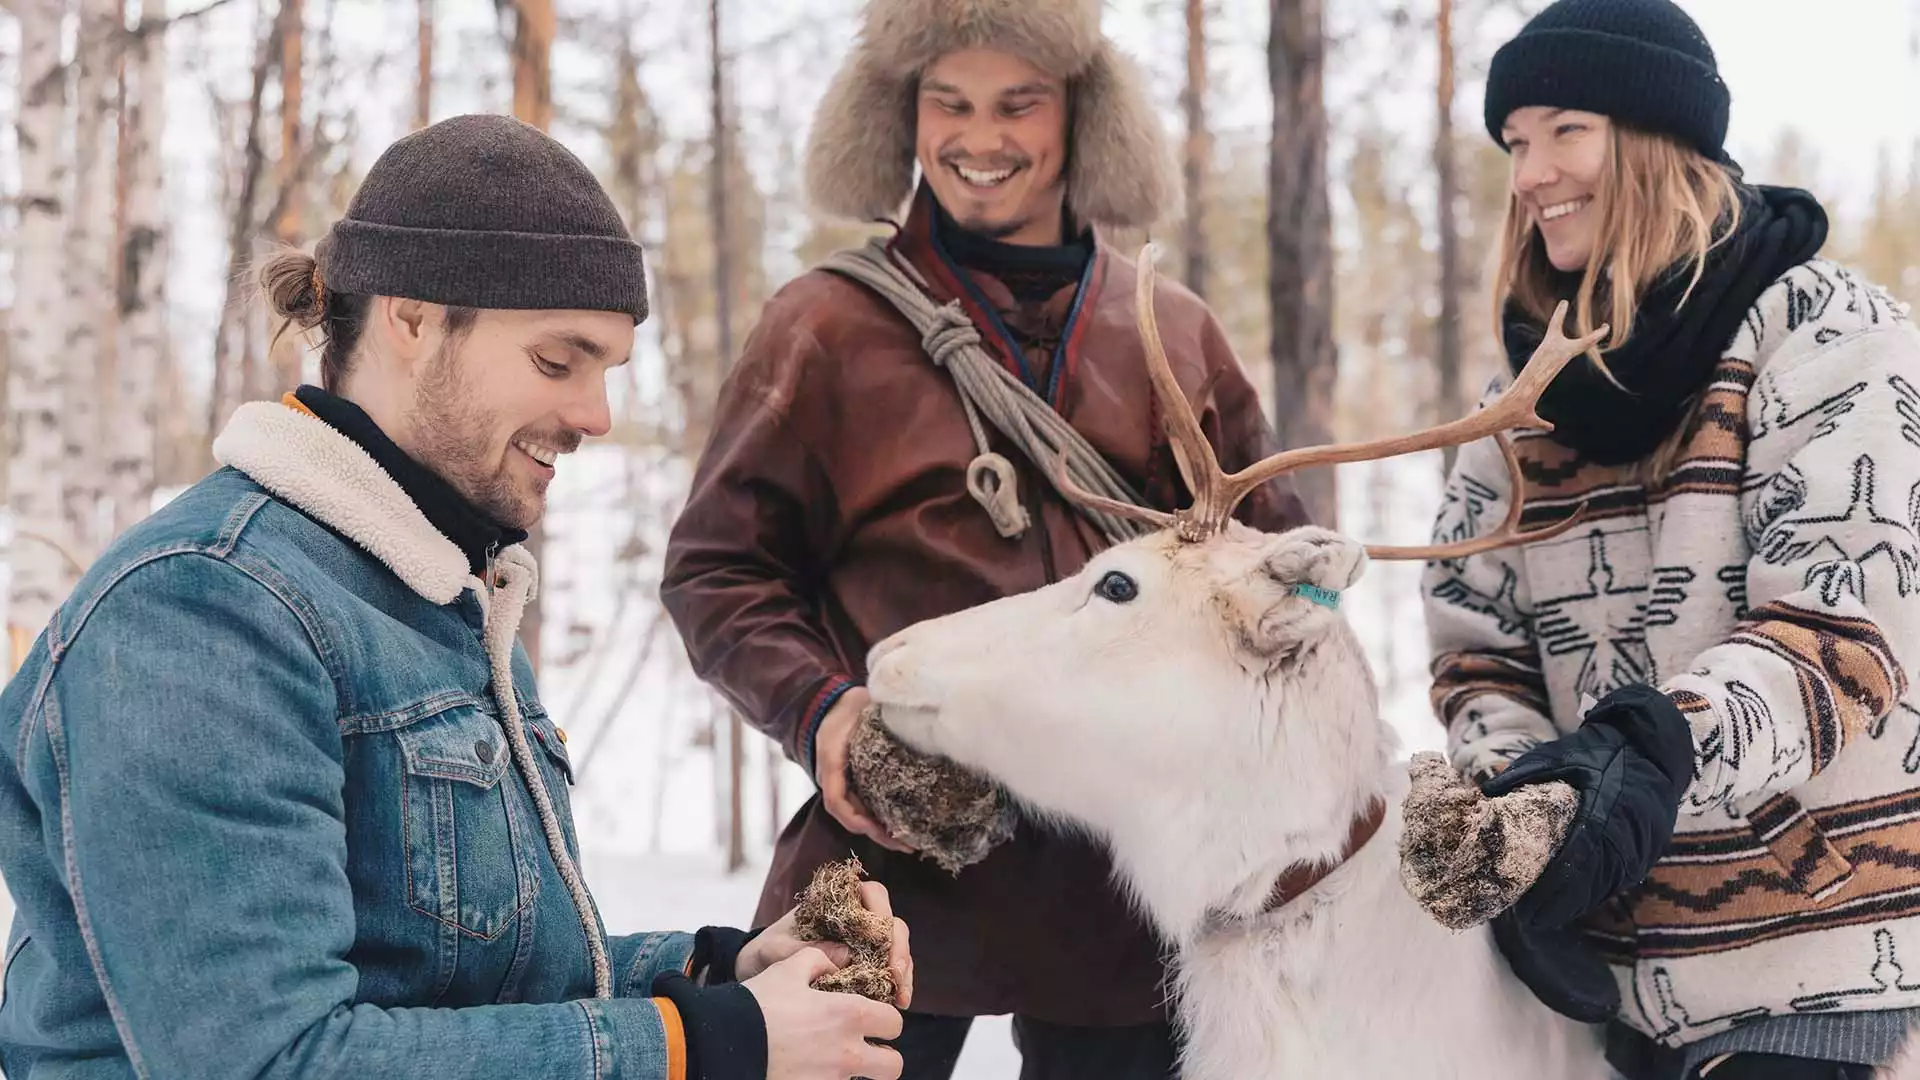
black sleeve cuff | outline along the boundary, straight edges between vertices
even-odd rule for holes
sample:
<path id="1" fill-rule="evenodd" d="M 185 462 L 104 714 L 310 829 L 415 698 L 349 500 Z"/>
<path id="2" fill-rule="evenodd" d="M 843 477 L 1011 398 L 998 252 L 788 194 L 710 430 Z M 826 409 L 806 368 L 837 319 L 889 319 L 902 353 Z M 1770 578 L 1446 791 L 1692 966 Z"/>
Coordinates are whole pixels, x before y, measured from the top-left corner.
<path id="1" fill-rule="evenodd" d="M 704 968 L 706 972 L 705 985 L 715 986 L 736 981 L 736 969 L 737 957 L 746 944 L 758 936 L 762 929 L 744 931 L 731 927 L 707 926 L 697 931 L 689 970 L 696 978 Z"/>
<path id="2" fill-rule="evenodd" d="M 701 987 L 679 973 L 664 973 L 655 979 L 652 992 L 671 1001 L 680 1013 L 687 1052 L 687 1080 L 765 1080 L 768 1067 L 767 1039 L 763 1015 L 753 994 L 740 983 Z"/>

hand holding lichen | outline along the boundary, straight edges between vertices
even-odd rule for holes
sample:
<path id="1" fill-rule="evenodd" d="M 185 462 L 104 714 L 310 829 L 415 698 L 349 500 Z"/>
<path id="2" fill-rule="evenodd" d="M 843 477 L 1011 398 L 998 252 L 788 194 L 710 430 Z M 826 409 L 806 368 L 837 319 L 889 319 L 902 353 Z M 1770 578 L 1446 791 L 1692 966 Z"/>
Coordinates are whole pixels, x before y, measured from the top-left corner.
<path id="1" fill-rule="evenodd" d="M 897 987 L 888 965 L 893 942 L 893 920 L 866 908 L 858 894 L 864 867 L 857 858 L 818 867 L 795 909 L 795 934 L 800 940 L 835 942 L 847 946 L 851 955 L 848 963 L 812 982 L 813 988 L 825 991 L 852 993 L 880 1002 L 894 1002 Z"/>
<path id="2" fill-rule="evenodd" d="M 848 772 L 853 791 L 887 830 L 953 875 L 984 858 L 994 848 L 1014 835 L 1014 811 L 1004 793 L 989 780 L 940 757 L 919 753 L 897 740 L 883 725 L 878 706 L 868 706 L 857 722 L 850 746 Z"/>
<path id="3" fill-rule="evenodd" d="M 1402 882 L 1412 897 L 1439 923 L 1453 929 L 1466 929 L 1494 918 L 1518 901 L 1535 883 L 1567 835 L 1578 806 L 1578 794 L 1570 785 L 1558 781 L 1524 786 L 1491 799 L 1436 752 L 1416 753 L 1410 764 L 1411 788 L 1403 803 L 1404 828 L 1400 845 Z"/>

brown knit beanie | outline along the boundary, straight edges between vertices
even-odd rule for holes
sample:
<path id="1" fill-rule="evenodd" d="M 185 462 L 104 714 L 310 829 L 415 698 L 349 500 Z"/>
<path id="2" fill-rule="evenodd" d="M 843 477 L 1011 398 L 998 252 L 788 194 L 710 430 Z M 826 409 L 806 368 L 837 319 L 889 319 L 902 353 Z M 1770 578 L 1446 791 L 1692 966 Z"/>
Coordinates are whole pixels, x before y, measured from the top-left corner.
<path id="1" fill-rule="evenodd" d="M 585 165 L 559 142 L 532 126 L 508 116 L 477 114 L 452 117 L 401 138 L 380 156 L 360 186 L 347 211 L 315 249 L 321 283 L 331 292 L 402 297 L 469 308 L 603 310 L 629 313 L 638 324 L 649 311 L 643 256 L 603 187 Z"/>

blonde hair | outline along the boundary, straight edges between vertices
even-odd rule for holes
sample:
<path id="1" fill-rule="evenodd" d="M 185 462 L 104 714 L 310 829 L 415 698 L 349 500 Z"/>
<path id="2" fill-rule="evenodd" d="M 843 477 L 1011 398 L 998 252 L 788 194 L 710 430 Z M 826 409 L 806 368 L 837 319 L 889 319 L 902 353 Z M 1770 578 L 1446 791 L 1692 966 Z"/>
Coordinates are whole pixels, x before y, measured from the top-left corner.
<path id="1" fill-rule="evenodd" d="M 1707 254 L 1735 232 L 1741 212 L 1734 179 L 1726 168 L 1669 136 L 1611 124 L 1608 151 L 1594 205 L 1599 220 L 1595 243 L 1570 306 L 1568 334 L 1574 337 L 1603 322 L 1610 330 L 1595 351 L 1601 355 L 1615 349 L 1630 336 L 1640 301 L 1652 284 L 1683 263 L 1691 263 L 1691 277 L 1680 301 L 1683 305 L 1704 271 Z M 1552 269 L 1536 227 L 1516 196 L 1510 194 L 1492 286 L 1496 339 L 1503 339 L 1503 313 L 1510 298 L 1523 313 L 1544 326 L 1558 301 L 1551 284 Z M 1592 357 L 1610 379 L 1602 355 Z"/>
<path id="2" fill-rule="evenodd" d="M 1620 347 L 1632 334 L 1640 302 L 1652 285 L 1677 268 L 1690 264 L 1690 277 L 1678 303 L 1683 306 L 1704 273 L 1708 253 L 1735 233 L 1742 215 L 1735 180 L 1725 167 L 1669 136 L 1610 123 L 1609 146 L 1594 204 L 1598 219 L 1595 242 L 1570 305 L 1566 334 L 1574 337 L 1603 322 L 1609 333 L 1587 356 L 1616 387 L 1620 383 L 1605 363 L 1604 354 Z M 1494 271 L 1492 294 L 1495 337 L 1504 344 L 1504 315 L 1509 300 L 1535 323 L 1546 324 L 1559 300 L 1552 287 L 1553 269 L 1538 231 L 1516 196 L 1510 194 Z M 1672 470 L 1699 400 L 1695 400 L 1666 439 L 1642 462 L 1637 470 L 1643 481 L 1659 485 Z"/>

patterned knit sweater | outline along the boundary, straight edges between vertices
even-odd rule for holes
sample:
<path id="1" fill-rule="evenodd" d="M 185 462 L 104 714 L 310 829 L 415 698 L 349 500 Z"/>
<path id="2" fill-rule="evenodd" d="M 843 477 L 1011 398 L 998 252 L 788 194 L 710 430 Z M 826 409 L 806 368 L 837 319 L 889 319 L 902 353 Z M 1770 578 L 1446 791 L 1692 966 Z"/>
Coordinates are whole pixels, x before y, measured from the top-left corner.
<path id="1" fill-rule="evenodd" d="M 1433 699 L 1457 767 L 1482 774 L 1540 741 L 1574 729 L 1593 700 L 1628 682 L 1661 687 L 1691 720 L 1698 760 L 1671 849 L 1647 880 L 1592 917 L 1589 930 L 1621 981 L 1624 1022 L 1673 1047 L 1768 1016 L 1920 1006 L 1920 694 L 1909 693 L 1909 673 L 1920 660 L 1920 337 L 1903 306 L 1839 265 L 1818 259 L 1789 270 L 1760 297 L 1718 364 L 1666 476 L 1647 479 L 1641 465 L 1596 466 L 1535 432 L 1515 438 L 1523 469 L 1525 528 L 1556 522 L 1584 502 L 1588 519 L 1552 540 L 1427 567 L 1425 609 L 1435 657 Z M 1435 528 L 1438 541 L 1492 530 L 1505 514 L 1512 488 L 1492 440 L 1462 448 Z"/>

